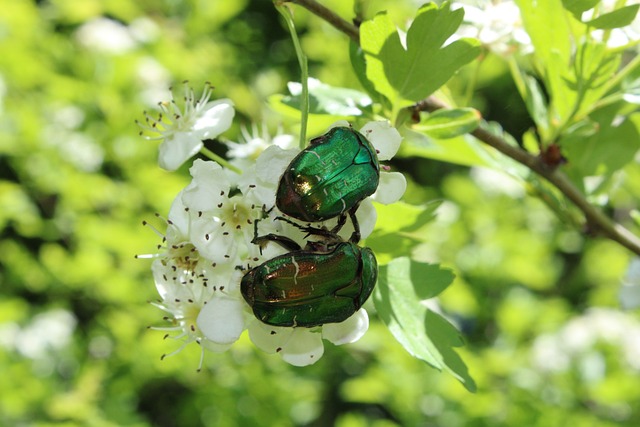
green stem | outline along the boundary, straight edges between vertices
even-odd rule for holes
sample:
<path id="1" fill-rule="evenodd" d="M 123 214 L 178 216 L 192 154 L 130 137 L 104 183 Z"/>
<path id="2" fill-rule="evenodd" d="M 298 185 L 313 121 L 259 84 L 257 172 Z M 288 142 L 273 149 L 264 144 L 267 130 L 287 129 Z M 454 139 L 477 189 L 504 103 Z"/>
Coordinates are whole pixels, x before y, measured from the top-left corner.
<path id="1" fill-rule="evenodd" d="M 200 153 L 201 153 L 222 166 L 238 174 L 242 174 L 242 170 L 235 166 L 231 164 L 226 160 L 208 149 L 204 147 L 200 148 Z"/>
<path id="2" fill-rule="evenodd" d="M 307 58 L 302 49 L 300 43 L 295 27 L 292 14 L 289 8 L 280 0 L 276 0 L 274 4 L 276 8 L 284 18 L 289 29 L 296 53 L 301 71 L 301 82 L 302 88 L 300 109 L 301 111 L 301 124 L 299 145 L 301 150 L 306 147 L 306 136 L 309 108 L 308 75 L 308 67 Z"/>

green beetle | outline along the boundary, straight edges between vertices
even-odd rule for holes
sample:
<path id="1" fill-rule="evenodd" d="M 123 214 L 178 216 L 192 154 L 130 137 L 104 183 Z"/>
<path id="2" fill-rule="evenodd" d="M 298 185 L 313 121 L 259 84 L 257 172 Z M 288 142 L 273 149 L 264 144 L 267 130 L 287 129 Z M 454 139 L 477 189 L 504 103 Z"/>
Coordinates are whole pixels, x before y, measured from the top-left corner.
<path id="1" fill-rule="evenodd" d="M 298 154 L 290 163 L 280 179 L 276 195 L 276 205 L 281 212 L 302 221 L 317 222 L 340 216 L 335 232 L 345 223 L 347 213 L 354 223 L 354 235 L 351 240 L 359 241 L 359 228 L 354 214 L 361 201 L 375 192 L 379 183 L 380 167 L 376 151 L 369 141 L 360 133 L 349 127 L 344 126 L 332 128 L 326 134 L 311 140 L 311 145 Z"/>
<path id="2" fill-rule="evenodd" d="M 241 293 L 258 319 L 269 325 L 289 327 L 313 327 L 325 324 L 342 322 L 358 311 L 371 294 L 376 283 L 378 270 L 375 256 L 369 248 L 361 248 L 351 242 L 344 242 L 325 244 L 311 241 L 303 251 L 296 243 L 284 237 L 269 235 L 256 240 L 271 240 L 296 250 L 273 258 L 247 272 L 241 280 Z"/>

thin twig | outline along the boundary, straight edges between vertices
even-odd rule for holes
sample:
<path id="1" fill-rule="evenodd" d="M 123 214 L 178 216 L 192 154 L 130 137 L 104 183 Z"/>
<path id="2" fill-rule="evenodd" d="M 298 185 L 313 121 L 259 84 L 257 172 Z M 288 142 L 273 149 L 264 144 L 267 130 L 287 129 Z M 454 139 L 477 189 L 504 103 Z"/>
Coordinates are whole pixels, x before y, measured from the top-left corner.
<path id="1" fill-rule="evenodd" d="M 640 239 L 627 229 L 613 221 L 598 208 L 588 202 L 583 194 L 573 184 L 562 171 L 545 163 L 541 157 L 533 155 L 508 143 L 505 139 L 487 130 L 485 126 L 481 126 L 471 133 L 475 137 L 482 142 L 492 147 L 516 161 L 524 165 L 544 178 L 552 184 L 581 210 L 585 216 L 589 232 L 602 235 L 622 245 L 636 254 L 640 256 Z M 432 96 L 416 104 L 416 108 L 425 111 L 432 111 L 450 107 Z"/>
<path id="2" fill-rule="evenodd" d="M 357 43 L 359 43 L 359 30 L 357 26 L 343 19 L 331 10 L 314 0 L 288 0 L 286 1 L 303 7 L 332 25 L 337 29 L 344 33 Z"/>
<path id="3" fill-rule="evenodd" d="M 508 143 L 505 139 L 490 132 L 486 128 L 481 126 L 471 133 L 478 139 L 516 161 L 524 165 L 544 178 L 552 184 L 581 210 L 585 216 L 588 230 L 592 233 L 598 233 L 620 244 L 631 251 L 640 256 L 640 239 L 621 225 L 614 222 L 598 208 L 589 203 L 581 192 L 575 187 L 564 173 L 557 168 L 551 167 L 540 158 Z M 334 13 L 314 0 L 290 0 L 290 2 L 303 7 L 334 26 L 359 44 L 359 28 L 344 20 Z M 431 97 L 419 102 L 415 107 L 426 111 L 432 111 L 449 107 L 437 98 Z"/>

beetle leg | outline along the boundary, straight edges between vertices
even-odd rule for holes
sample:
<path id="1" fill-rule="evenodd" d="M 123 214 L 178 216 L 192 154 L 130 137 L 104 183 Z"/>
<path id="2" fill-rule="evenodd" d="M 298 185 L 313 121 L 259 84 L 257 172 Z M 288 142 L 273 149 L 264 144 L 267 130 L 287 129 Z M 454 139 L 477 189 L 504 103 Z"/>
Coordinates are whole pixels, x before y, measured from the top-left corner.
<path id="1" fill-rule="evenodd" d="M 324 237 L 332 240 L 336 240 L 336 233 L 332 230 L 328 230 L 324 227 L 322 228 L 312 227 L 311 225 L 303 226 L 290 220 L 287 218 L 278 216 L 274 219 L 284 221 L 306 233 L 305 239 L 313 235 L 323 236 Z"/>
<path id="2" fill-rule="evenodd" d="M 349 210 L 349 215 L 353 224 L 354 230 L 349 240 L 349 241 L 353 243 L 357 243 L 360 241 L 361 237 L 360 229 L 358 221 L 356 216 L 356 212 L 360 204 L 356 204 L 353 208 Z"/>
<path id="3" fill-rule="evenodd" d="M 343 213 L 339 216 L 336 226 L 330 231 L 336 235 L 345 224 L 347 219 L 347 215 Z"/>
<path id="4" fill-rule="evenodd" d="M 256 236 L 252 241 L 252 243 L 259 245 L 261 251 L 264 246 L 269 242 L 273 242 L 278 244 L 290 252 L 294 251 L 298 251 L 302 249 L 298 243 L 291 239 L 285 236 L 282 236 L 271 233 L 263 236 Z"/>

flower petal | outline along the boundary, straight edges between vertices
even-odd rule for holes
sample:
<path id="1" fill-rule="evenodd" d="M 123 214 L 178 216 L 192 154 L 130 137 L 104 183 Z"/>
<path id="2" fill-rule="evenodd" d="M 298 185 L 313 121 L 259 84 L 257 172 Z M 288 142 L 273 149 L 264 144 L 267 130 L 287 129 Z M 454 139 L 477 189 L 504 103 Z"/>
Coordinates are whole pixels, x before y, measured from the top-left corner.
<path id="1" fill-rule="evenodd" d="M 322 335 L 324 339 L 326 339 L 336 345 L 352 343 L 360 339 L 366 332 L 369 326 L 369 320 L 368 315 L 365 309 L 362 308 L 350 317 L 341 323 L 327 324 L 323 325 Z"/>
<path id="2" fill-rule="evenodd" d="M 322 357 L 324 350 L 321 334 L 305 328 L 294 328 L 293 332 L 289 340 L 280 352 L 284 361 L 294 366 L 307 366 L 315 363 Z"/>
<path id="3" fill-rule="evenodd" d="M 402 138 L 398 131 L 387 121 L 373 121 L 367 123 L 360 131 L 371 143 L 378 152 L 378 159 L 382 161 L 391 159 L 398 151 Z"/>
<path id="4" fill-rule="evenodd" d="M 174 200 L 171 206 L 168 217 L 168 224 L 166 234 L 167 241 L 174 243 L 181 243 L 188 240 L 189 226 L 189 215 L 185 208 L 182 199 L 183 192 L 181 191 Z"/>
<path id="5" fill-rule="evenodd" d="M 292 335 L 294 330 L 293 328 L 280 327 L 268 325 L 254 318 L 248 327 L 249 337 L 256 347 L 267 353 L 272 354 L 282 350 L 283 346 L 288 342 Z"/>
<path id="6" fill-rule="evenodd" d="M 226 194 L 229 190 L 230 185 L 221 166 L 213 161 L 204 161 L 200 159 L 196 159 L 190 169 L 190 172 L 193 178 L 191 182 L 183 191 L 183 204 L 193 212 L 200 212 L 209 210 L 213 208 L 218 204 L 218 200 L 222 197 L 221 194 Z"/>
<path id="7" fill-rule="evenodd" d="M 195 135 L 203 140 L 214 138 L 228 129 L 231 125 L 235 112 L 233 106 L 233 102 L 229 99 L 222 99 L 210 102 L 203 108 L 204 112 L 195 122 L 192 129 Z"/>
<path id="8" fill-rule="evenodd" d="M 203 306 L 197 318 L 197 326 L 207 339 L 218 344 L 230 344 L 237 341 L 244 328 L 243 311 L 242 303 L 237 299 L 232 298 L 225 296 L 216 296 Z"/>
<path id="9" fill-rule="evenodd" d="M 203 141 L 191 132 L 178 132 L 163 140 L 159 147 L 159 156 L 158 161 L 161 168 L 169 171 L 173 171 L 177 169 L 187 160 L 199 152 L 203 145 Z"/>
<path id="10" fill-rule="evenodd" d="M 256 176 L 267 184 L 272 184 L 274 189 L 275 189 L 279 182 L 280 178 L 289 164 L 300 151 L 294 149 L 288 150 L 284 150 L 277 146 L 273 145 L 263 151 L 257 159 L 256 162 Z"/>
<path id="11" fill-rule="evenodd" d="M 151 268 L 157 290 L 160 296 L 163 301 L 171 301 L 178 299 L 189 298 L 190 296 L 185 286 L 175 286 L 175 281 L 167 279 L 172 276 L 170 267 L 165 264 L 162 259 L 158 258 L 153 261 Z"/>
<path id="12" fill-rule="evenodd" d="M 351 124 L 346 120 L 338 120 L 330 125 L 327 130 L 327 132 L 332 129 L 338 127 L 351 127 Z"/>
<path id="13" fill-rule="evenodd" d="M 377 190 L 372 197 L 377 202 L 387 205 L 398 201 L 402 196 L 406 190 L 407 184 L 406 179 L 402 173 L 396 172 L 380 172 L 380 182 Z"/>
<path id="14" fill-rule="evenodd" d="M 201 256 L 218 264 L 233 265 L 238 264 L 238 247 L 234 233 L 225 233 L 225 231 L 220 225 L 220 223 L 207 216 L 193 218 L 191 226 L 190 237 L 191 241 L 198 251 Z"/>

